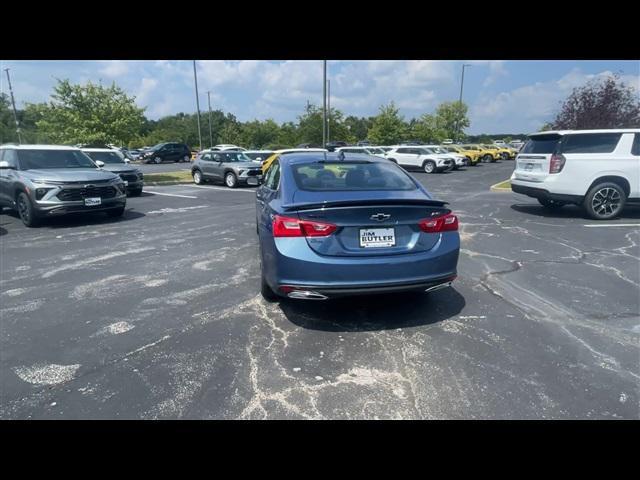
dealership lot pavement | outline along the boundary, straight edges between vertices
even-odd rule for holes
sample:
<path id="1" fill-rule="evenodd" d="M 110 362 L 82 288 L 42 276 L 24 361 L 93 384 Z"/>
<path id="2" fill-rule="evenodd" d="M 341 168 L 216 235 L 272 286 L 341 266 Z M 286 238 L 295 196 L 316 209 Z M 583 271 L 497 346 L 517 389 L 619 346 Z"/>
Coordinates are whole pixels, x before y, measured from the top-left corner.
<path id="1" fill-rule="evenodd" d="M 528 197 L 489 191 L 489 186 L 510 176 L 512 161 L 438 175 L 415 174 L 437 197 L 449 201 L 460 217 L 462 246 L 456 287 L 424 295 L 381 296 L 332 302 L 267 304 L 260 298 L 253 190 L 205 186 L 152 186 L 142 197 L 129 199 L 125 218 L 114 220 L 101 215 L 51 221 L 38 229 L 28 229 L 6 210 L 0 217 L 1 274 L 0 279 L 0 418 L 349 418 L 640 418 L 640 349 L 640 209 L 628 209 L 621 218 L 610 222 L 588 221 L 575 207 L 548 214 Z"/>
<path id="2" fill-rule="evenodd" d="M 135 162 L 130 164 L 140 170 L 145 174 L 154 173 L 172 172 L 179 171 L 190 171 L 192 163 L 181 163 L 169 162 L 158 164 L 144 164 Z"/>

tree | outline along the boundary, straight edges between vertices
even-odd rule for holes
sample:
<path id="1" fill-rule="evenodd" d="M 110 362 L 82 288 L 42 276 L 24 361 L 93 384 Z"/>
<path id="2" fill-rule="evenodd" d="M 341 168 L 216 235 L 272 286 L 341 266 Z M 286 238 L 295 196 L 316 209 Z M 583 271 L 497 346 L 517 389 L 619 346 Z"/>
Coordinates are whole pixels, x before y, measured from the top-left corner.
<path id="1" fill-rule="evenodd" d="M 135 97 L 130 97 L 114 83 L 107 88 L 90 82 L 84 85 L 72 84 L 67 80 L 58 80 L 49 103 L 43 105 L 39 113 L 41 117 L 37 122 L 38 129 L 53 142 L 63 144 L 90 143 L 113 143 L 124 144 L 135 138 L 139 134 L 144 121 L 143 110 L 135 105 Z"/>
<path id="2" fill-rule="evenodd" d="M 368 139 L 374 143 L 380 145 L 392 145 L 401 141 L 405 136 L 407 132 L 407 126 L 402 118 L 399 114 L 399 109 L 395 106 L 394 102 L 389 103 L 391 104 L 380 106 L 380 112 L 377 116 L 373 117 L 371 126 L 368 132 Z"/>
<path id="3" fill-rule="evenodd" d="M 363 117 L 347 116 L 344 121 L 345 125 L 348 129 L 350 134 L 356 141 L 361 140 L 367 139 L 368 131 L 372 124 L 372 117 L 367 118 Z"/>
<path id="4" fill-rule="evenodd" d="M 17 141 L 17 137 L 14 118 L 12 113 L 10 101 L 8 95 L 0 92 L 0 143 L 13 142 Z"/>
<path id="5" fill-rule="evenodd" d="M 470 122 L 467 116 L 468 108 L 464 102 L 445 102 L 439 105 L 436 111 L 436 123 L 438 130 L 444 134 L 445 138 L 460 139 L 464 136 L 464 129 L 470 127 Z"/>
<path id="6" fill-rule="evenodd" d="M 262 122 L 258 120 L 243 123 L 241 127 L 241 139 L 240 144 L 250 148 L 260 149 L 269 144 L 276 142 L 279 131 L 279 125 L 274 121 L 270 119 Z"/>
<path id="7" fill-rule="evenodd" d="M 621 81 L 618 73 L 604 78 L 591 80 L 586 85 L 575 88 L 566 100 L 562 104 L 560 110 L 551 124 L 552 129 L 591 129 L 614 128 L 628 128 L 640 126 L 640 100 L 637 90 Z"/>
<path id="8" fill-rule="evenodd" d="M 413 121 L 413 124 L 410 124 L 410 132 L 408 136 L 412 139 L 419 140 L 426 143 L 441 143 L 444 139 L 449 138 L 446 132 L 438 126 L 437 118 L 434 115 L 424 114 L 417 120 Z"/>

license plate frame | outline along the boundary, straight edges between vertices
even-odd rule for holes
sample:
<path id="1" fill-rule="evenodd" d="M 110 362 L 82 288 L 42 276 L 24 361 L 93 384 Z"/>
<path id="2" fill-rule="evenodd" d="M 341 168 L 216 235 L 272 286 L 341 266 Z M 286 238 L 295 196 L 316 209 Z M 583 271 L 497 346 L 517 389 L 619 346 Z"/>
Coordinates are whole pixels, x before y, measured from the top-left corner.
<path id="1" fill-rule="evenodd" d="M 361 248 L 387 248 L 396 246 L 395 228 L 391 227 L 382 228 L 376 227 L 372 227 L 368 228 L 359 228 L 359 244 Z"/>
<path id="2" fill-rule="evenodd" d="M 101 205 L 101 197 L 89 197 L 84 199 L 84 205 L 87 206 L 97 206 Z"/>

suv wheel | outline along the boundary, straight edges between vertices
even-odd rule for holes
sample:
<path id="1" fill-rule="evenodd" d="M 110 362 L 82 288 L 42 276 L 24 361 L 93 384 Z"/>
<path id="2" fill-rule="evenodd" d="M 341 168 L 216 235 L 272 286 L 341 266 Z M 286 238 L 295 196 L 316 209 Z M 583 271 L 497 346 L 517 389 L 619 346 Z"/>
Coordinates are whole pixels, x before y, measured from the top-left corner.
<path id="1" fill-rule="evenodd" d="M 619 215 L 623 208 L 626 202 L 626 195 L 624 191 L 618 184 L 610 182 L 598 184 L 591 188 L 585 197 L 583 204 L 586 211 L 591 218 L 598 220 L 603 220 L 612 219 Z"/>
<path id="2" fill-rule="evenodd" d="M 162 158 L 158 156 L 157 155 L 154 159 L 154 163 L 157 164 L 161 164 L 162 162 Z"/>
<path id="3" fill-rule="evenodd" d="M 191 157 L 187 155 L 186 154 L 183 158 L 182 156 L 182 161 L 186 163 L 187 162 L 189 162 Z"/>
<path id="4" fill-rule="evenodd" d="M 130 194 L 132 197 L 136 197 L 141 196 L 143 189 L 141 186 L 140 188 L 139 188 L 132 190 L 131 190 Z"/>
<path id="5" fill-rule="evenodd" d="M 436 168 L 436 163 L 430 160 L 426 160 L 423 165 L 423 169 L 425 172 L 430 174 L 435 172 Z"/>
<path id="6" fill-rule="evenodd" d="M 16 200 L 17 210 L 20 217 L 25 226 L 30 227 L 35 227 L 39 225 L 39 220 L 36 214 L 31 201 L 27 194 L 23 192 L 20 192 Z"/>
<path id="7" fill-rule="evenodd" d="M 560 208 L 565 205 L 563 202 L 555 201 L 557 200 L 545 199 L 538 199 L 538 201 L 541 205 L 547 209 L 552 210 L 556 210 Z"/>
<path id="8" fill-rule="evenodd" d="M 231 172 L 228 172 L 225 176 L 225 185 L 229 188 L 236 188 L 237 184 L 237 178 L 235 174 Z"/>
<path id="9" fill-rule="evenodd" d="M 202 174 L 200 171 L 201 170 L 194 170 L 192 173 L 193 179 L 195 184 L 200 185 L 204 182 Z"/>
<path id="10" fill-rule="evenodd" d="M 482 157 L 483 164 L 484 163 L 489 163 L 493 161 L 493 158 L 491 154 L 487 154 Z"/>

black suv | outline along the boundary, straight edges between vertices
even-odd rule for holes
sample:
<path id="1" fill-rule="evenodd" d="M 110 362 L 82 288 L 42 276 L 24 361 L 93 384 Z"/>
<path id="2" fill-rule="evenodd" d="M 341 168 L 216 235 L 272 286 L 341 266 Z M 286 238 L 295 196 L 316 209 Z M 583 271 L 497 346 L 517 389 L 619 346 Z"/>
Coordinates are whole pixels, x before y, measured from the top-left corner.
<path id="1" fill-rule="evenodd" d="M 345 147 L 349 145 L 346 142 L 342 141 L 331 141 L 333 142 L 329 142 L 326 144 L 326 148 L 329 152 L 333 152 L 337 149 L 335 148 Z"/>
<path id="2" fill-rule="evenodd" d="M 191 151 L 187 145 L 180 143 L 162 143 L 155 146 L 148 151 L 144 152 L 140 157 L 140 160 L 144 163 L 154 163 L 158 164 L 169 161 L 172 162 L 190 162 L 191 158 Z"/>

